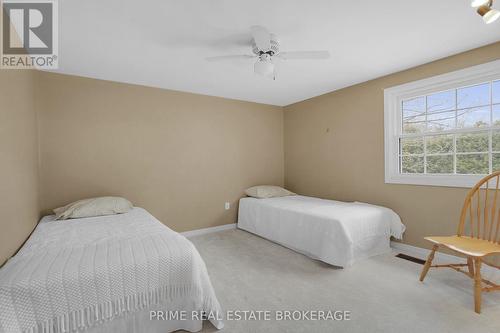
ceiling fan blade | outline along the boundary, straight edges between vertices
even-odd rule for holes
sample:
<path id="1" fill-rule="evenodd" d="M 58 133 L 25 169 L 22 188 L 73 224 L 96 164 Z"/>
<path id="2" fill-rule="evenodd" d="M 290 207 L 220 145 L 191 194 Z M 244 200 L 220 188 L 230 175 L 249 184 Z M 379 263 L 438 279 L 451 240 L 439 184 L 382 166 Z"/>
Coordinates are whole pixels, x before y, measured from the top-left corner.
<path id="1" fill-rule="evenodd" d="M 278 57 L 286 60 L 287 59 L 326 59 L 330 58 L 330 54 L 329 51 L 296 51 L 292 52 L 281 52 L 277 55 Z"/>
<path id="2" fill-rule="evenodd" d="M 226 56 L 217 56 L 205 58 L 206 61 L 211 62 L 217 62 L 222 61 L 233 60 L 252 59 L 257 57 L 254 55 L 228 55 Z"/>
<path id="3" fill-rule="evenodd" d="M 265 52 L 269 51 L 271 48 L 271 36 L 268 30 L 265 28 L 261 26 L 252 26 L 251 29 L 252 35 L 256 45 L 259 50 Z"/>

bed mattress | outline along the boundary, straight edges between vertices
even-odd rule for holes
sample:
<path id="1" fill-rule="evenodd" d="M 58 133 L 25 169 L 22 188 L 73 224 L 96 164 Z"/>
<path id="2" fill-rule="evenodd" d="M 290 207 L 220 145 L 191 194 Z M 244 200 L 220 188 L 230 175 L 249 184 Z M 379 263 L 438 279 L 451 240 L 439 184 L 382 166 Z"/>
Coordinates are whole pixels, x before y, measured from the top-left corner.
<path id="1" fill-rule="evenodd" d="M 238 228 L 245 230 L 277 243 L 313 258 L 335 266 L 348 267 L 358 260 L 385 253 L 390 251 L 390 236 L 401 239 L 405 228 L 397 214 L 388 208 L 357 202 L 343 202 L 304 196 L 295 195 L 291 196 L 265 199 L 247 198 L 240 199 L 239 207 Z"/>
<path id="2" fill-rule="evenodd" d="M 168 332 L 180 329 L 195 331 L 201 329 L 203 320 L 189 317 L 185 320 L 150 320 L 150 311 L 197 313 L 205 312 L 211 315 L 211 322 L 218 328 L 222 328 L 221 309 L 210 281 L 204 262 L 193 244 L 183 236 L 166 227 L 144 209 L 136 208 L 125 214 L 57 221 L 51 216 L 44 217 L 21 250 L 0 269 L 0 332 L 123 332 Z"/>

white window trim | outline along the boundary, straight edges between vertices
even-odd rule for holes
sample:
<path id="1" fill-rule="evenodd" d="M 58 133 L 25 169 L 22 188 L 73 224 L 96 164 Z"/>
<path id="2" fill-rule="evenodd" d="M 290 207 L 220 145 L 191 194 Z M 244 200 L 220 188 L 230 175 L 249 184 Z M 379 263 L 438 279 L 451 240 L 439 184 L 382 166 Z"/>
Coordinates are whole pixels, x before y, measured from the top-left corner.
<path id="1" fill-rule="evenodd" d="M 441 75 L 388 88 L 384 90 L 384 127 L 385 157 L 385 183 L 440 186 L 459 187 L 469 188 L 474 186 L 485 175 L 458 175 L 410 174 L 401 174 L 399 170 L 399 137 L 401 129 L 401 114 L 400 109 L 403 100 L 405 100 L 441 91 L 452 89 L 463 86 L 473 85 L 487 81 L 500 79 L 500 60 L 495 61 L 475 66 Z"/>

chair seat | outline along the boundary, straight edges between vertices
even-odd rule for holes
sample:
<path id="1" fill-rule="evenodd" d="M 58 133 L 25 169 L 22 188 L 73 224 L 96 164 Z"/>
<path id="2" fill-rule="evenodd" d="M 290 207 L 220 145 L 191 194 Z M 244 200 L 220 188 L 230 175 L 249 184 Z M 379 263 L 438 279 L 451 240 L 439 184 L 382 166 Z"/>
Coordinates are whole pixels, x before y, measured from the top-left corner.
<path id="1" fill-rule="evenodd" d="M 464 254 L 469 256 L 480 257 L 495 253 L 500 253 L 500 244 L 491 242 L 486 240 L 479 239 L 466 236 L 459 236 L 435 237 L 425 237 L 425 239 L 432 242 L 436 244 L 443 245 L 453 250 Z"/>

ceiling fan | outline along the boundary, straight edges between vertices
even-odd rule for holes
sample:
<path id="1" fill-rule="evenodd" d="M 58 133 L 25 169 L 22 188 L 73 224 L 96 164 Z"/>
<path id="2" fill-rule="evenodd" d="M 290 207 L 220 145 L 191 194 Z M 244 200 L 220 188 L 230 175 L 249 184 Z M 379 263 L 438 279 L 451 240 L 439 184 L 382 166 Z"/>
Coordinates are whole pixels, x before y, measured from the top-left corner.
<path id="1" fill-rule="evenodd" d="M 331 56 L 328 51 L 306 51 L 284 52 L 280 51 L 280 46 L 277 37 L 262 26 L 251 26 L 252 39 L 252 48 L 253 54 L 236 55 L 218 56 L 206 58 L 206 60 L 211 62 L 222 61 L 228 61 L 242 59 L 255 59 L 254 70 L 255 73 L 276 80 L 276 70 L 275 61 L 278 59 L 282 60 L 303 59 L 327 59 Z"/>

